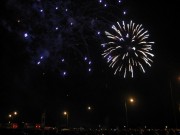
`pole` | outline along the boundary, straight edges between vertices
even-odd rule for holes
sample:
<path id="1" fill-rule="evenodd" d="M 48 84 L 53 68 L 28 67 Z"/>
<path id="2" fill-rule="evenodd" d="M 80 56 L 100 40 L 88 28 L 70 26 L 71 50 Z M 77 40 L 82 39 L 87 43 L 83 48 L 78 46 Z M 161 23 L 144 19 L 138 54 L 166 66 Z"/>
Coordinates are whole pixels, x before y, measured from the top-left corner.
<path id="1" fill-rule="evenodd" d="M 43 112 L 41 118 L 41 126 L 44 130 L 45 126 L 45 122 L 46 114 L 47 113 Z"/>
<path id="2" fill-rule="evenodd" d="M 125 112 L 126 116 L 125 114 L 126 118 L 126 126 L 128 129 L 128 119 L 127 108 L 127 104 L 125 99 L 125 105 L 124 103 L 125 107 Z"/>
<path id="3" fill-rule="evenodd" d="M 67 121 L 67 129 L 68 127 L 68 118 L 69 120 L 68 116 L 68 112 L 66 117 Z"/>
<path id="4" fill-rule="evenodd" d="M 170 79 L 170 87 L 171 97 L 172 107 L 173 111 L 174 123 L 175 128 L 177 129 L 177 123 L 176 114 L 174 102 L 173 94 L 172 83 Z"/>
<path id="5" fill-rule="evenodd" d="M 41 118 L 41 122 L 42 134 L 43 135 L 45 134 L 45 124 L 46 114 L 47 113 L 43 112 Z"/>

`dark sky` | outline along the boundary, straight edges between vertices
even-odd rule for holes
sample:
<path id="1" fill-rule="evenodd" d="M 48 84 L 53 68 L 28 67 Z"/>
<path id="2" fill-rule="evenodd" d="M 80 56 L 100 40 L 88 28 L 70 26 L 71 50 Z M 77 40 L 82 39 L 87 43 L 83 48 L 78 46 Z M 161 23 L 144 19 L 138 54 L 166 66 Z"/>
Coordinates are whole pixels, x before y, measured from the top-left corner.
<path id="1" fill-rule="evenodd" d="M 93 64 L 93 72 L 88 75 L 75 74 L 62 79 L 56 72 L 47 70 L 47 71 L 43 76 L 43 71 L 34 65 L 30 64 L 28 54 L 25 53 L 23 44 L 15 33 L 11 33 L 2 25 L 0 25 L 1 49 L 1 66 L 0 74 L 1 78 L 0 91 L 0 123 L 8 120 L 8 114 L 16 109 L 19 113 L 18 119 L 21 121 L 34 122 L 40 122 L 42 112 L 46 110 L 47 119 L 47 123 L 55 125 L 64 123 L 64 117 L 61 113 L 66 109 L 69 113 L 70 126 L 90 125 L 121 126 L 125 124 L 125 118 L 124 99 L 127 97 L 134 97 L 136 102 L 132 105 L 128 104 L 128 108 L 129 124 L 132 126 L 142 126 L 146 125 L 152 127 L 174 126 L 174 119 L 171 95 L 171 90 L 172 90 L 174 110 L 177 118 L 177 123 L 180 127 L 180 113 L 178 110 L 178 106 L 180 103 L 180 81 L 178 82 L 178 76 L 180 76 L 180 68 L 179 37 L 179 11 L 177 1 L 158 2 L 154 0 L 145 1 L 141 0 L 128 0 L 125 5 L 127 7 L 129 16 L 139 23 L 142 23 L 149 30 L 151 37 L 155 43 L 153 47 L 155 56 L 154 62 L 151 68 L 147 70 L 147 74 L 140 74 L 132 79 L 124 79 L 118 76 L 114 76 L 112 71 L 108 67 L 101 58 L 101 54 L 99 52 L 99 48 L 96 50 L 90 50 L 93 56 L 92 58 Z M 5 6 L 1 14 L 2 18 L 4 19 L 7 13 Z M 92 106 L 91 112 L 86 111 L 88 105 Z M 170 80 L 172 85 L 172 89 L 170 87 Z"/>

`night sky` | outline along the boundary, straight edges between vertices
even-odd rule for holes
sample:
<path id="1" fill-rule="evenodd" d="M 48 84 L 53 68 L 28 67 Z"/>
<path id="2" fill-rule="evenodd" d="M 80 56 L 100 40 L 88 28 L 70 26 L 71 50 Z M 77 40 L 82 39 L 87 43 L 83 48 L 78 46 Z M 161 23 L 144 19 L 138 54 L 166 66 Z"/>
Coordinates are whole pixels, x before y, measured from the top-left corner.
<path id="1" fill-rule="evenodd" d="M 124 0 L 120 6 L 121 10 L 109 9 L 97 1 L 97 11 L 107 10 L 102 15 L 109 12 L 116 13 L 114 18 L 107 18 L 110 22 L 115 23 L 121 19 L 123 10 L 127 11 L 126 19 L 131 19 L 136 22 L 142 24 L 149 31 L 151 40 L 155 42 L 152 48 L 155 56 L 153 60 L 152 67 L 146 69 L 146 73 L 139 72 L 132 78 L 124 78 L 121 76 L 113 74 L 113 70 L 109 67 L 101 55 L 102 51 L 100 38 L 93 38 L 99 35 L 97 27 L 103 29 L 106 25 L 101 21 L 94 21 L 98 23 L 90 31 L 87 27 L 84 38 L 80 38 L 81 34 L 74 34 L 75 32 L 79 33 L 79 29 L 74 28 L 72 33 L 71 29 L 62 30 L 62 36 L 55 39 L 52 37 L 57 33 L 49 32 L 49 26 L 44 26 L 47 24 L 41 24 L 37 28 L 38 15 L 30 16 L 29 20 L 20 26 L 16 24 L 19 16 L 24 17 L 30 12 L 28 4 L 32 4 L 35 0 L 24 2 L 20 1 L 14 5 L 13 0 L 8 0 L 1 3 L 0 24 L 1 61 L 0 72 L 1 79 L 0 90 L 0 122 L 8 122 L 8 114 L 17 110 L 19 114 L 16 119 L 20 121 L 36 123 L 40 123 L 42 113 L 46 111 L 46 122 L 50 125 L 63 125 L 65 122 L 63 114 L 65 110 L 69 112 L 69 125 L 73 127 L 86 126 L 98 127 L 100 125 L 107 127 L 123 127 L 125 124 L 125 113 L 124 100 L 133 97 L 136 103 L 131 104 L 127 104 L 128 112 L 129 126 L 140 127 L 164 127 L 166 126 L 175 127 L 174 116 L 176 116 L 177 125 L 180 127 L 180 113 L 179 109 L 180 101 L 180 79 L 178 80 L 180 73 L 179 33 L 179 11 L 177 1 L 162 2 L 153 0 L 149 1 L 137 0 Z M 61 14 L 62 20 L 58 20 L 53 11 L 48 10 L 50 17 L 54 18 L 52 24 L 62 22 L 63 26 L 67 26 L 66 18 L 78 28 L 79 24 L 74 20 L 65 14 Z M 79 15 L 81 12 L 72 13 L 77 18 L 79 17 L 82 22 L 90 20 L 92 16 L 88 16 L 90 11 L 85 14 L 87 19 L 82 18 L 83 14 Z M 45 64 L 38 64 L 37 56 L 41 53 L 47 58 Z M 72 44 L 79 44 L 78 48 L 82 55 L 81 57 L 72 50 L 69 50 Z M 69 59 L 65 66 L 56 64 L 57 58 L 55 57 L 60 57 L 61 61 Z M 47 48 L 48 53 L 37 48 L 43 44 Z M 59 42 L 68 46 L 63 50 L 58 45 Z M 77 10 L 75 8 L 82 0 L 76 0 L 73 12 Z M 81 44 L 85 40 L 88 42 L 85 48 Z M 21 5 L 26 5 L 27 9 L 21 9 Z M 13 12 L 20 8 L 20 14 Z M 89 105 L 93 109 L 89 111 L 86 109 Z M 31 30 L 32 35 L 24 30 Z M 111 4 L 118 6 L 114 0 Z M 38 38 L 39 33 L 43 36 Z M 95 28 L 97 33 L 93 34 Z M 49 55 L 49 53 L 54 53 L 54 55 Z M 48 2 L 41 0 L 42 3 Z M 34 47 L 30 48 L 31 44 Z M 65 54 L 65 59 L 62 54 Z"/>

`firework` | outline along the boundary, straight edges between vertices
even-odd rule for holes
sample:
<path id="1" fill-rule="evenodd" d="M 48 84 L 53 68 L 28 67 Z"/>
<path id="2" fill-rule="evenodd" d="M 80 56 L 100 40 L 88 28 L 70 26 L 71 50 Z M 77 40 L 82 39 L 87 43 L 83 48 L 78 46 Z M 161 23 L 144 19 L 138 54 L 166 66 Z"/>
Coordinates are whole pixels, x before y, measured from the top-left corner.
<path id="1" fill-rule="evenodd" d="M 35 65 L 39 68 L 45 71 L 50 70 L 59 72 L 62 76 L 66 76 L 72 73 L 81 73 L 82 71 L 89 73 L 93 71 L 92 67 L 93 61 L 91 60 L 91 56 L 90 52 L 97 52 L 95 51 L 89 51 L 91 45 L 97 43 L 101 37 L 102 30 L 104 29 L 105 25 L 109 23 L 109 19 L 116 19 L 118 11 L 120 11 L 118 7 L 121 5 L 121 1 L 117 0 L 115 1 L 93 0 L 92 1 L 86 0 L 81 1 L 79 0 L 62 0 L 52 1 L 44 0 L 24 1 L 24 2 L 17 0 L 7 0 L 6 3 L 7 12 L 9 15 L 3 19 L 3 26 L 6 27 L 9 32 L 14 32 L 25 45 L 26 52 L 30 58 L 29 62 Z M 122 11 L 122 15 L 125 16 L 126 12 Z"/>
<path id="2" fill-rule="evenodd" d="M 117 22 L 117 25 L 113 25 L 112 28 L 112 32 L 105 31 L 105 34 L 107 38 L 107 42 L 100 45 L 104 48 L 104 52 L 102 54 L 105 59 L 107 59 L 109 66 L 110 67 L 114 69 L 114 74 L 120 73 L 122 72 L 125 79 L 129 74 L 133 79 L 134 75 L 134 71 L 136 68 L 141 70 L 145 74 L 145 70 L 144 66 L 147 65 L 151 67 L 151 63 L 153 62 L 152 57 L 154 57 L 154 55 L 152 52 L 152 45 L 155 43 L 149 41 L 149 36 L 148 31 L 143 28 L 142 24 L 136 24 L 132 21 L 128 22 L 130 23 L 125 23 L 125 21 L 122 21 L 122 23 Z"/>

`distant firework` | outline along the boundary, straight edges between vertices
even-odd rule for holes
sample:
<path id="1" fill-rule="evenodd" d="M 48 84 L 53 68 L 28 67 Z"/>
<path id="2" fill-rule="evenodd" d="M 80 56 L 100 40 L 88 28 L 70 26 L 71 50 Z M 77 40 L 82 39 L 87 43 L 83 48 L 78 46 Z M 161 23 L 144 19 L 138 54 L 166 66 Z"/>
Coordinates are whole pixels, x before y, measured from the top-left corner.
<path id="1" fill-rule="evenodd" d="M 114 69 L 114 74 L 121 73 L 122 71 L 124 78 L 128 77 L 128 72 L 133 79 L 134 76 L 134 71 L 137 67 L 145 74 L 145 70 L 144 66 L 147 65 L 151 67 L 151 63 L 153 62 L 152 57 L 155 57 L 152 53 L 152 45 L 155 43 L 153 42 L 148 41 L 149 36 L 148 31 L 143 29 L 142 25 L 138 24 L 138 25 L 131 21 L 129 22 L 131 23 L 125 23 L 125 21 L 122 21 L 122 23 L 117 22 L 117 26 L 113 25 L 112 27 L 113 31 L 111 33 L 105 30 L 105 34 L 107 38 L 108 38 L 106 43 L 101 44 L 104 49 L 103 56 L 103 57 L 107 59 L 109 66 L 110 67 Z"/>
<path id="2" fill-rule="evenodd" d="M 93 62 L 91 56 L 94 56 L 89 52 L 96 52 L 94 51 L 89 51 L 91 45 L 93 40 L 93 44 L 97 43 L 101 37 L 102 30 L 103 30 L 109 19 L 116 19 L 117 15 L 120 11 L 123 17 L 126 13 L 126 10 L 121 11 L 122 2 L 119 0 L 112 1 L 94 0 L 91 1 L 87 0 L 79 1 L 81 0 L 58 0 L 56 1 L 42 0 L 24 1 L 14 0 L 7 0 L 5 3 L 7 15 L 2 19 L 2 25 L 10 32 L 15 33 L 25 45 L 25 50 L 29 57 L 30 57 L 29 62 L 41 69 L 43 73 L 49 70 L 57 72 L 63 77 L 71 75 L 75 73 L 74 75 L 93 72 L 92 66 Z M 1 26 L 1 20 L 0 23 Z"/>

